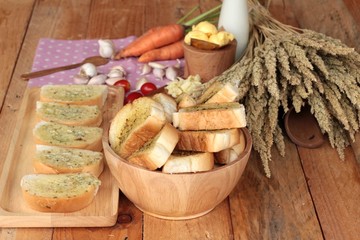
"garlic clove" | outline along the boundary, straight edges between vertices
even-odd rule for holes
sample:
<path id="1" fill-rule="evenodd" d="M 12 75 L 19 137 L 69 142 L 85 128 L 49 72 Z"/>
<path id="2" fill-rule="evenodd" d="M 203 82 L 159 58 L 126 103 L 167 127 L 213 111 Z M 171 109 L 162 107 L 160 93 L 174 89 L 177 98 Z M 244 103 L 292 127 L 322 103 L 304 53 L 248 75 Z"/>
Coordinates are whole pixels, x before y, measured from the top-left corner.
<path id="1" fill-rule="evenodd" d="M 178 76 L 178 69 L 172 66 L 171 66 L 167 68 L 166 67 L 165 73 L 165 77 L 170 80 L 172 81 L 175 80 Z"/>
<path id="2" fill-rule="evenodd" d="M 149 62 L 148 65 L 153 68 L 160 69 L 164 69 L 167 67 L 165 65 L 155 62 Z"/>
<path id="3" fill-rule="evenodd" d="M 88 83 L 89 79 L 88 77 L 80 74 L 77 74 L 73 76 L 73 80 L 75 84 L 82 85 L 86 85 Z"/>
<path id="4" fill-rule="evenodd" d="M 105 79 L 106 81 L 107 77 L 105 74 L 100 74 L 98 75 L 97 75 L 91 78 L 88 82 L 89 85 L 100 85 L 105 84 Z"/>
<path id="5" fill-rule="evenodd" d="M 177 62 L 175 62 L 177 63 L 172 66 L 174 67 L 180 69 L 181 65 L 181 63 L 180 59 L 176 59 Z"/>
<path id="6" fill-rule="evenodd" d="M 114 78 L 113 77 L 117 78 L 121 78 L 125 77 L 125 76 L 124 72 L 118 69 L 112 69 L 108 74 L 107 76 L 110 78 Z"/>
<path id="7" fill-rule="evenodd" d="M 97 75 L 97 70 L 95 65 L 91 63 L 87 63 L 83 64 L 80 68 L 80 70 L 79 74 L 85 76 L 90 77 L 90 78 Z"/>
<path id="8" fill-rule="evenodd" d="M 99 49 L 99 55 L 105 58 L 113 58 L 115 54 L 115 48 L 114 43 L 110 40 L 104 40 L 100 39 L 99 41 L 98 39 Z"/>
<path id="9" fill-rule="evenodd" d="M 145 75 L 151 72 L 152 69 L 151 66 L 147 65 L 149 64 L 144 64 L 142 68 L 142 72 L 141 75 Z"/>
<path id="10" fill-rule="evenodd" d="M 142 85 L 147 82 L 148 82 L 147 78 L 145 77 L 143 77 L 139 79 L 136 83 L 136 90 L 140 90 Z"/>
<path id="11" fill-rule="evenodd" d="M 106 84 L 112 86 L 118 81 L 122 79 L 122 78 L 117 77 L 113 77 L 111 78 L 107 78 L 105 81 Z"/>
<path id="12" fill-rule="evenodd" d="M 121 65 L 118 65 L 114 66 L 110 69 L 113 70 L 119 70 L 125 73 L 126 73 L 126 72 L 125 68 Z"/>
<path id="13" fill-rule="evenodd" d="M 158 78 L 162 80 L 165 74 L 165 73 L 164 69 L 156 68 L 154 68 L 152 72 L 155 77 Z"/>

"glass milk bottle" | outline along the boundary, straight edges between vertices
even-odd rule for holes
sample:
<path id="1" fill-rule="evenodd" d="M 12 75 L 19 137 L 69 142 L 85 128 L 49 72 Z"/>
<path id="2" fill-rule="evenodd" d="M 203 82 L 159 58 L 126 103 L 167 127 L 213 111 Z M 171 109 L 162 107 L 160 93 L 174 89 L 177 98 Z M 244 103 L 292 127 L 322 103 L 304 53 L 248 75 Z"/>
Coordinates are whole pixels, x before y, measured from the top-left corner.
<path id="1" fill-rule="evenodd" d="M 249 32 L 249 26 L 248 11 L 247 0 L 223 0 L 218 24 L 218 28 L 224 28 L 225 31 L 232 33 L 235 37 L 237 41 L 237 46 L 235 60 L 238 60 L 241 56 L 246 47 L 248 42 Z"/>

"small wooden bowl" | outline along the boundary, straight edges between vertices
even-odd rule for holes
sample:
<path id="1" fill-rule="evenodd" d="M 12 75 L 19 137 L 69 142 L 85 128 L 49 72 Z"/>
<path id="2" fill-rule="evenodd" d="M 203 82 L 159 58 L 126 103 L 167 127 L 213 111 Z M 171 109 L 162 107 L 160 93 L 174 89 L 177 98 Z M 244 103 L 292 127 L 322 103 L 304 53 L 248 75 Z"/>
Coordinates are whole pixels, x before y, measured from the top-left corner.
<path id="1" fill-rule="evenodd" d="M 151 171 L 130 163 L 118 156 L 110 147 L 108 141 L 108 131 L 105 131 L 103 142 L 105 156 L 109 167 L 112 174 L 116 180 L 118 186 L 127 198 L 131 201 L 142 211 L 147 214 L 164 219 L 179 220 L 190 219 L 202 216 L 209 212 L 213 209 L 227 197 L 237 184 L 244 170 L 250 156 L 252 145 L 251 137 L 247 129 L 243 128 L 246 141 L 246 146 L 244 151 L 237 160 L 227 165 L 219 166 L 210 171 L 194 173 L 170 174 L 163 173 L 159 171 Z"/>
<path id="2" fill-rule="evenodd" d="M 219 49 L 207 50 L 200 49 L 189 45 L 183 42 L 185 63 L 184 70 L 184 77 L 188 77 L 190 75 L 194 75 L 198 74 L 201 78 L 202 82 L 206 82 L 210 80 L 214 77 L 219 75 L 232 66 L 235 60 L 236 49 L 237 43 L 234 39 L 230 44 Z"/>

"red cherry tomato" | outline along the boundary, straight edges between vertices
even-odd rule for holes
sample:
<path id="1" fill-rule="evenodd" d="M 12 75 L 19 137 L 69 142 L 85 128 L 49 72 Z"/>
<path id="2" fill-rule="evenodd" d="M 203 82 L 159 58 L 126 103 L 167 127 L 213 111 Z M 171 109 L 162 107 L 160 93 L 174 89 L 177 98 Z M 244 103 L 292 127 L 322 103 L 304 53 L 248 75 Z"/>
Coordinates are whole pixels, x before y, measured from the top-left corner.
<path id="1" fill-rule="evenodd" d="M 131 87 L 130 83 L 129 81 L 125 79 L 122 79 L 120 80 L 116 82 L 115 82 L 114 86 L 120 86 L 124 88 L 125 93 L 129 92 Z"/>
<path id="2" fill-rule="evenodd" d="M 133 102 L 134 100 L 143 96 L 140 92 L 132 92 L 128 94 L 125 99 L 125 104 Z"/>
<path id="3" fill-rule="evenodd" d="M 143 95 L 146 95 L 157 89 L 156 85 L 150 82 L 146 82 L 148 83 L 144 83 L 141 87 L 140 89 Z"/>

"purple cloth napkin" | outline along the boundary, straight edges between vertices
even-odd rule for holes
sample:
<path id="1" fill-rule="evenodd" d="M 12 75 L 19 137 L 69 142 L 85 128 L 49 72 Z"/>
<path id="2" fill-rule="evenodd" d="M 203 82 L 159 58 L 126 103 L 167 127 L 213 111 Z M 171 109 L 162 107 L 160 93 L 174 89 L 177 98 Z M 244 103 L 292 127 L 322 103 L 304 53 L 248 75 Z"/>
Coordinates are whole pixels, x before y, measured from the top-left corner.
<path id="1" fill-rule="evenodd" d="M 72 64 L 81 62 L 84 58 L 92 56 L 98 55 L 99 47 L 97 39 L 87 40 L 67 40 L 45 39 L 40 39 L 37 48 L 32 68 L 32 71 L 37 71 L 50 68 Z M 127 58 L 122 60 L 111 61 L 105 65 L 97 67 L 99 73 L 108 73 L 112 67 L 119 65 L 123 66 L 128 74 L 126 78 L 131 84 L 131 91 L 135 90 L 136 83 L 140 78 L 145 76 L 149 82 L 153 82 L 158 88 L 169 82 L 167 78 L 161 79 L 156 78 L 152 73 L 142 76 L 141 75 L 143 64 L 138 62 L 136 58 Z M 28 83 L 30 87 L 40 86 L 48 84 L 74 84 L 73 76 L 78 73 L 80 68 L 77 68 L 68 70 L 37 78 L 30 79 Z M 114 39 L 112 40 L 117 50 L 121 49 L 133 41 L 137 37 L 133 36 L 121 39 Z M 177 64 L 177 60 L 175 60 L 158 62 L 167 66 L 171 66 Z M 183 59 L 181 59 L 181 66 L 183 66 Z"/>

